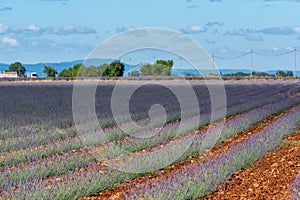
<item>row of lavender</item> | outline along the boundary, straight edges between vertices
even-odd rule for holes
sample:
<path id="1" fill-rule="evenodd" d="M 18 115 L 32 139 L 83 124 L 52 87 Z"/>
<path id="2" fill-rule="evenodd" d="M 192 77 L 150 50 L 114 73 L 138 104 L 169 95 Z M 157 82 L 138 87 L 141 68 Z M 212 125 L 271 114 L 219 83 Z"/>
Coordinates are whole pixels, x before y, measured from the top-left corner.
<path id="1" fill-rule="evenodd" d="M 226 179 L 230 177 L 234 172 L 247 167 L 256 160 L 260 159 L 263 156 L 269 151 L 279 146 L 283 137 L 295 131 L 299 125 L 300 121 L 300 107 L 297 107 L 296 109 L 276 121 L 260 132 L 249 137 L 233 146 L 226 152 L 215 157 L 210 157 L 204 162 L 200 162 L 195 165 L 187 166 L 182 170 L 168 176 L 168 178 L 163 178 L 158 181 L 154 180 L 150 180 L 145 183 L 139 185 L 139 188 L 124 192 L 128 199 L 137 199 L 141 198 L 150 199 L 193 199 L 197 197 L 201 197 L 212 191 Z M 299 191 L 298 183 L 295 183 L 295 191 Z M 295 194 L 295 198 L 297 199 L 299 194 Z M 127 194 L 128 191 L 130 195 Z"/>
<path id="2" fill-rule="evenodd" d="M 64 199 L 75 198 L 86 195 L 89 195 L 102 190 L 113 187 L 114 184 L 121 183 L 125 180 L 135 178 L 141 174 L 134 174 L 121 172 L 110 168 L 105 168 L 91 164 L 88 171 L 83 170 L 70 172 L 66 175 L 62 176 L 57 176 L 54 182 L 49 182 L 37 179 L 31 181 L 27 179 L 18 183 L 16 188 L 19 188 L 18 193 L 15 192 L 13 188 L 7 190 L 8 193 L 14 193 L 14 198 L 27 198 L 31 199 L 38 198 Z M 225 136 L 220 138 L 225 139 L 249 127 L 250 125 L 259 121 L 263 118 L 271 114 L 291 106 L 299 102 L 299 98 L 296 97 L 278 102 L 278 104 L 272 104 L 239 116 L 238 120 L 233 119 L 227 122 L 224 134 Z M 203 148 L 202 140 L 198 138 L 197 142 L 192 145 L 190 150 L 186 157 L 190 154 L 195 152 L 195 150 L 202 151 L 209 147 Z M 143 155 L 134 160 L 140 160 L 139 167 L 143 163 L 151 164 L 143 159 Z M 5 178 L 5 182 L 9 185 L 10 178 L 9 176 Z M 112 165 L 114 160 L 110 160 Z M 130 157 L 135 155 L 133 153 Z M 209 136 L 211 133 L 207 133 Z M 153 163 L 157 165 L 157 162 Z"/>
<path id="3" fill-rule="evenodd" d="M 299 200 L 300 198 L 300 174 L 296 176 L 295 179 L 294 183 L 293 184 L 292 196 L 293 200 Z"/>
<path id="4" fill-rule="evenodd" d="M 257 123 L 271 115 L 282 111 L 295 105 L 300 104 L 300 97 L 296 97 L 287 99 L 270 104 L 257 109 L 252 110 L 244 114 L 237 116 L 230 120 L 223 126 L 221 126 L 217 124 L 213 127 L 207 130 L 203 130 L 203 131 L 197 134 L 189 134 L 184 137 L 177 139 L 173 143 L 169 143 L 164 146 L 163 150 L 155 152 L 157 153 L 150 156 L 146 156 L 142 154 L 131 154 L 125 155 L 121 157 L 123 169 L 129 167 L 132 169 L 127 169 L 127 171 L 133 171 L 133 166 L 137 166 L 136 171 L 142 170 L 146 170 L 150 168 L 155 168 L 159 169 L 159 165 L 161 167 L 166 160 L 165 158 L 175 158 L 178 156 L 178 152 L 182 152 L 183 147 L 184 149 L 184 144 L 190 144 L 188 149 L 185 150 L 181 157 L 177 162 L 184 160 L 190 155 L 197 154 L 211 148 L 216 144 L 220 143 L 251 127 L 253 124 Z M 161 144 L 158 137 L 157 137 L 148 143 L 157 144 Z M 135 146 L 139 146 L 139 142 L 134 142 Z M 222 129 L 222 133 L 218 133 L 220 128 Z"/>

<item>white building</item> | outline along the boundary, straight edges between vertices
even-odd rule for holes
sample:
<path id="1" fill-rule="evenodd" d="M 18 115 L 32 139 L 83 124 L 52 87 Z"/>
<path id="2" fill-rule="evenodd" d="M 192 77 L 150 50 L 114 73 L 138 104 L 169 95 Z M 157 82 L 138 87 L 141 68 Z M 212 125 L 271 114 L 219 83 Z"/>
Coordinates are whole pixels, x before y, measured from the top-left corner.
<path id="1" fill-rule="evenodd" d="M 0 71 L 0 78 L 18 78 L 17 72 L 5 72 L 1 73 Z"/>

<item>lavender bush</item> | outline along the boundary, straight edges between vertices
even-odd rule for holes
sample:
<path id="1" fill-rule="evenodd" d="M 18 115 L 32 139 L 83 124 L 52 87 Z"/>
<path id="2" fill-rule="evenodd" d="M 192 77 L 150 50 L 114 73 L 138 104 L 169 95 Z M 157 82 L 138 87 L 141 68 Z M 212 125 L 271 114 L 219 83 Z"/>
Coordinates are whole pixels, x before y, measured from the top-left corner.
<path id="1" fill-rule="evenodd" d="M 293 200 L 299 200 L 300 198 L 300 175 L 299 173 L 296 177 L 295 175 L 295 181 L 294 179 L 293 187 L 291 192 L 292 196 L 291 194 Z"/>
<path id="2" fill-rule="evenodd" d="M 142 197 L 146 199 L 193 199 L 197 197 L 201 197 L 212 191 L 220 184 L 238 170 L 248 167 L 251 163 L 265 155 L 269 151 L 277 147 L 280 143 L 283 137 L 295 131 L 299 124 L 300 120 L 300 107 L 281 118 L 269 126 L 259 133 L 249 137 L 240 143 L 233 146 L 223 154 L 217 155 L 219 156 L 209 158 L 206 162 L 201 162 L 196 165 L 188 166 L 180 171 L 170 175 L 167 179 L 163 179 L 159 181 L 149 181 L 139 187 L 138 191 L 145 191 L 143 192 L 138 192 L 134 190 L 131 196 L 127 197 L 134 199 Z M 153 186 L 150 190 L 149 184 Z"/>

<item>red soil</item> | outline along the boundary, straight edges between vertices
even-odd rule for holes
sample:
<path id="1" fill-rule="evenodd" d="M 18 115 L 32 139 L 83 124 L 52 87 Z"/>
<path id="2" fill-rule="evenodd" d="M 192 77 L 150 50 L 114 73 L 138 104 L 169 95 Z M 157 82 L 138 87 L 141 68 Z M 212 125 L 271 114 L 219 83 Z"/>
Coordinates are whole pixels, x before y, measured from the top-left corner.
<path id="1" fill-rule="evenodd" d="M 300 172 L 300 131 L 297 134 L 287 137 L 285 141 L 298 141 L 299 143 L 281 147 L 270 152 L 263 158 L 253 164 L 250 168 L 237 172 L 225 183 L 218 187 L 216 191 L 200 199 L 245 199 L 249 200 L 256 199 L 291 199 L 291 194 L 288 189 L 291 185 L 293 181 L 293 177 Z"/>

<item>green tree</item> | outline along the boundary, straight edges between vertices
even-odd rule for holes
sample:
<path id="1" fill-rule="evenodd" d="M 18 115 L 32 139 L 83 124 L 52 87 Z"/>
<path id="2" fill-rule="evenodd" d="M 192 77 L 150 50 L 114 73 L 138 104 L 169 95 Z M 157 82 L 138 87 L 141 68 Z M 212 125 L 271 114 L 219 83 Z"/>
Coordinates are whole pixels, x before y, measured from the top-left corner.
<path id="1" fill-rule="evenodd" d="M 171 60 L 159 60 L 154 64 L 144 64 L 141 68 L 141 75 L 144 76 L 170 76 L 171 74 L 171 70 L 173 65 L 173 61 Z"/>
<path id="2" fill-rule="evenodd" d="M 111 63 L 110 64 L 105 70 L 103 73 L 103 76 L 118 77 L 122 77 L 124 73 L 125 67 L 125 65 L 124 64 L 119 61 L 121 60 L 116 60 L 118 61 L 115 61 Z"/>
<path id="3" fill-rule="evenodd" d="M 82 64 L 77 64 L 75 65 L 71 68 L 73 70 L 71 70 L 73 78 L 74 77 L 80 75 L 78 73 L 80 69 L 86 67 Z"/>
<path id="4" fill-rule="evenodd" d="M 26 71 L 26 68 L 21 64 L 23 63 L 17 62 L 13 63 L 9 66 L 9 67 L 8 71 L 13 72 L 17 72 L 17 73 L 19 77 L 23 77 Z"/>
<path id="5" fill-rule="evenodd" d="M 49 66 L 44 66 L 43 72 L 47 74 L 48 77 L 55 77 L 58 72 L 57 71 L 57 70 Z"/>
<path id="6" fill-rule="evenodd" d="M 152 76 L 153 75 L 152 68 L 153 65 L 149 64 L 144 64 L 143 66 L 142 64 L 140 71 L 141 71 L 141 75 L 144 76 Z"/>
<path id="7" fill-rule="evenodd" d="M 241 72 L 237 72 L 232 75 L 234 76 L 249 76 L 251 74 L 247 73 Z"/>
<path id="8" fill-rule="evenodd" d="M 266 72 L 253 72 L 253 76 L 272 76 Z"/>
<path id="9" fill-rule="evenodd" d="M 72 77 L 72 73 L 70 69 L 65 69 L 61 71 L 58 76 L 61 77 Z"/>
<path id="10" fill-rule="evenodd" d="M 140 72 L 137 70 L 132 71 L 128 72 L 128 76 L 140 76 Z"/>
<path id="11" fill-rule="evenodd" d="M 94 66 L 86 67 L 82 64 L 79 64 L 75 65 L 71 68 L 63 70 L 59 75 L 61 77 L 73 77 L 77 76 L 82 77 L 89 77 L 108 76 L 112 77 L 115 76 L 123 76 L 124 71 L 125 67 L 124 64 L 119 61 L 115 61 L 110 64 L 103 64 L 99 66 Z"/>
<path id="12" fill-rule="evenodd" d="M 287 71 L 286 74 L 286 76 L 294 76 L 294 73 L 291 71 Z"/>
<path id="13" fill-rule="evenodd" d="M 59 75 L 59 77 L 72 77 L 79 76 L 82 74 L 78 71 L 80 71 L 86 67 L 82 64 L 77 64 L 73 66 L 68 69 L 64 69 Z"/>
<path id="14" fill-rule="evenodd" d="M 281 70 L 276 72 L 276 76 L 278 76 L 285 77 L 286 75 L 287 74 L 283 71 Z"/>
<path id="15" fill-rule="evenodd" d="M 160 64 L 165 65 L 171 68 L 172 67 L 174 63 L 173 64 L 173 60 L 158 60 L 157 59 L 156 64 Z"/>

